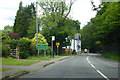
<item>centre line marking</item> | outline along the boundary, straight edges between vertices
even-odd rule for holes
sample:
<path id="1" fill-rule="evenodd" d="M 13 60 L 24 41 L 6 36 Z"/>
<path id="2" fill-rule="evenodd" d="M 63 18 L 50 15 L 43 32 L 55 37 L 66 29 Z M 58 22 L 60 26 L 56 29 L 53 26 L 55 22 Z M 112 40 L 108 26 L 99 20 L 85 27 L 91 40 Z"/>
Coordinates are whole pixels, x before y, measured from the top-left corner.
<path id="1" fill-rule="evenodd" d="M 89 60 L 89 55 L 87 58 L 88 63 L 99 73 L 99 74 L 107 80 L 108 80 L 110 79 L 106 77 L 103 73 L 96 69 L 96 68 Z"/>

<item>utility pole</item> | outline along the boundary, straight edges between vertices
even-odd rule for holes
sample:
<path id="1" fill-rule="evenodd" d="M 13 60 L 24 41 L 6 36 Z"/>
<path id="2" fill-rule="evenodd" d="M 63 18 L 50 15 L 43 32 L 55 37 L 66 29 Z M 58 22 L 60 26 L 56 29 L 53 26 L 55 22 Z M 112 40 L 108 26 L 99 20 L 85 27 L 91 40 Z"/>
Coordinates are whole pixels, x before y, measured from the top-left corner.
<path id="1" fill-rule="evenodd" d="M 37 39 L 37 44 L 38 44 L 38 17 L 37 12 L 38 14 L 38 8 L 37 4 L 38 4 L 37 0 L 36 1 L 36 27 Z M 38 56 L 39 54 L 39 49 L 38 51 Z M 36 46 L 37 46 L 37 45 L 36 45 Z"/>

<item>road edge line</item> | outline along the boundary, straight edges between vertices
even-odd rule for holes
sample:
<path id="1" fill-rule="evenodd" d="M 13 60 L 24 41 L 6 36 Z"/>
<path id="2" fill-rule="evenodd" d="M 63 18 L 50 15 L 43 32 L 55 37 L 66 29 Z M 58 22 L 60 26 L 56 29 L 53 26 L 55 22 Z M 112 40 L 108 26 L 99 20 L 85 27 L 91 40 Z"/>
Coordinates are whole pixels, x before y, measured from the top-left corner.
<path id="1" fill-rule="evenodd" d="M 107 80 L 109 80 L 109 78 L 105 76 L 102 72 L 99 71 L 101 70 L 96 69 L 96 67 L 90 62 L 89 57 L 90 56 L 87 56 L 87 60 L 88 62 L 92 67 L 93 68 L 104 78 Z"/>

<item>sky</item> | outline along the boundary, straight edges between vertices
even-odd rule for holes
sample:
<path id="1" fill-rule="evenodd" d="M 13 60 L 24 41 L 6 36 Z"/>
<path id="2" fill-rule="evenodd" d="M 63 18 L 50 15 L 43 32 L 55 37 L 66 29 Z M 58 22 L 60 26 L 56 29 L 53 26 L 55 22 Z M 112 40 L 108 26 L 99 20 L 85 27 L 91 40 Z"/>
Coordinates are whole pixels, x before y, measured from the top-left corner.
<path id="1" fill-rule="evenodd" d="M 36 0 L 1 0 L 0 3 L 0 30 L 5 28 L 3 27 L 7 25 L 13 26 L 14 24 L 14 20 L 16 15 L 17 9 L 18 11 L 20 1 L 24 2 L 23 3 L 23 6 L 25 6 L 29 4 L 34 1 Z M 95 17 L 96 13 L 96 11 L 92 11 L 92 6 L 90 1 L 92 0 L 76 0 L 73 5 L 69 16 L 74 20 L 79 20 L 81 23 L 81 28 L 87 24 L 87 22 L 89 22 L 91 18 Z M 95 3 L 95 5 L 99 5 L 100 4 L 99 0 L 93 0 Z"/>

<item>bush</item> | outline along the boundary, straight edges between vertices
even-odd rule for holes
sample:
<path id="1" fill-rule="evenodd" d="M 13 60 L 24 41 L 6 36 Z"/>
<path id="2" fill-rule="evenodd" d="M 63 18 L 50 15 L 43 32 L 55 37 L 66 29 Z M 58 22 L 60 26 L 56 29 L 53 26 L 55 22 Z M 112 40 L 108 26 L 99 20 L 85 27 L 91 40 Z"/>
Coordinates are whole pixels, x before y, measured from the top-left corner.
<path id="1" fill-rule="evenodd" d="M 25 59 L 28 58 L 29 55 L 34 54 L 30 51 L 32 50 L 31 45 L 31 41 L 26 39 L 27 38 L 20 38 L 22 39 L 18 40 L 13 39 L 5 41 L 5 44 L 10 44 L 10 48 L 13 49 L 15 49 L 17 45 L 18 46 L 19 46 L 20 51 L 19 52 L 19 56 L 21 59 Z"/>
<path id="2" fill-rule="evenodd" d="M 2 45 L 2 57 L 7 57 L 10 53 L 10 48 L 4 45 Z"/>
<path id="3" fill-rule="evenodd" d="M 5 34 L 2 34 L 2 42 L 6 40 L 10 40 L 10 37 Z"/>
<path id="4" fill-rule="evenodd" d="M 49 45 L 46 52 L 48 56 L 49 55 L 51 54 L 51 49 L 52 49 Z"/>
<path id="5" fill-rule="evenodd" d="M 19 33 L 8 33 L 7 36 L 8 36 L 12 39 L 19 39 L 20 37 Z"/>
<path id="6" fill-rule="evenodd" d="M 31 44 L 31 41 L 30 40 L 22 39 L 24 38 L 20 39 L 18 44 L 17 44 L 20 48 L 20 54 L 19 52 L 20 58 L 24 59 L 28 58 L 29 55 L 33 53 L 29 52 L 31 51 L 31 46 L 30 48 Z"/>

